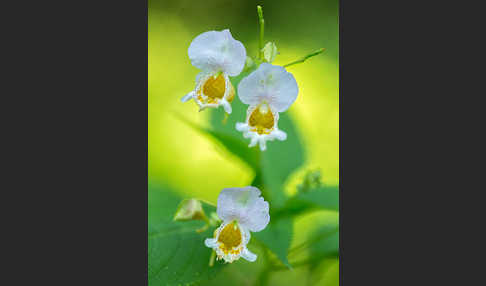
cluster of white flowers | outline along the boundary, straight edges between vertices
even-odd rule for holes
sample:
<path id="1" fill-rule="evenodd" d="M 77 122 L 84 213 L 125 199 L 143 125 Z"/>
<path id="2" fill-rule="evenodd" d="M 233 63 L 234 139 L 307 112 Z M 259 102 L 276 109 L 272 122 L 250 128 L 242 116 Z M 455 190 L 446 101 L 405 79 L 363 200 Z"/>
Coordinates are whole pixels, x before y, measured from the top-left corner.
<path id="1" fill-rule="evenodd" d="M 266 141 L 277 139 L 282 141 L 287 139 L 287 134 L 278 128 L 279 113 L 286 111 L 296 99 L 298 94 L 298 88 L 297 83 L 293 75 L 286 71 L 284 67 L 270 64 L 277 53 L 275 44 L 269 43 L 264 57 L 267 62 L 261 63 L 257 69 L 241 80 L 237 88 L 239 100 L 248 106 L 245 122 L 237 122 L 235 128 L 243 133 L 243 137 L 250 139 L 249 148 L 258 145 L 263 152 L 266 148 Z M 231 104 L 235 95 L 235 90 L 229 78 L 240 75 L 247 61 L 246 51 L 244 45 L 232 37 L 228 29 L 221 31 L 211 31 L 203 33 L 196 37 L 189 46 L 188 53 L 191 63 L 202 71 L 196 77 L 196 88 L 182 98 L 182 102 L 193 99 L 201 110 L 222 106 L 228 115 L 232 112 Z M 249 186 L 242 188 L 231 188 L 222 190 L 218 198 L 217 207 L 217 214 L 223 223 L 215 230 L 214 237 L 205 239 L 205 245 L 213 249 L 218 258 L 230 263 L 242 257 L 247 260 L 253 262 L 258 256 L 247 249 L 247 245 L 250 240 L 250 232 L 257 232 L 263 230 L 270 221 L 269 204 L 263 198 L 259 189 L 255 187 Z M 180 218 L 193 217 L 193 213 L 185 214 Z"/>
<path id="2" fill-rule="evenodd" d="M 297 83 L 293 75 L 286 71 L 284 67 L 274 65 L 267 63 L 262 63 L 256 70 L 239 82 L 238 89 L 238 96 L 243 103 L 249 105 L 245 122 L 238 122 L 235 127 L 239 131 L 243 132 L 243 136 L 251 139 L 249 147 L 254 147 L 257 143 L 263 152 L 266 148 L 266 141 L 277 139 L 282 141 L 287 139 L 286 133 L 278 128 L 279 113 L 287 110 L 296 99 L 298 94 L 298 88 Z M 196 77 L 196 85 L 195 89 L 182 98 L 183 103 L 193 98 L 201 110 L 207 108 L 215 108 L 222 106 L 229 115 L 232 111 L 231 103 L 234 98 L 235 91 L 229 79 L 240 74 L 246 63 L 246 51 L 242 43 L 233 38 L 228 29 L 221 31 L 211 31 L 200 34 L 191 42 L 188 52 L 192 65 L 202 70 Z"/>

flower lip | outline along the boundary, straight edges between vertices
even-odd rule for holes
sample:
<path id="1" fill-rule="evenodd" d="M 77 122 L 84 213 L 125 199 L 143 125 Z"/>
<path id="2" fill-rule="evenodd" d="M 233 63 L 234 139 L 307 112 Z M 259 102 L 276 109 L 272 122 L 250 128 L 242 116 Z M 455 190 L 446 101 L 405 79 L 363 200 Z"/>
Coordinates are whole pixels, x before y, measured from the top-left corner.
<path id="1" fill-rule="evenodd" d="M 229 223 L 220 231 L 220 232 L 217 238 L 217 242 L 221 243 L 221 247 L 225 252 L 232 251 L 234 247 L 235 248 L 238 248 L 242 242 L 242 236 L 240 228 L 238 226 L 236 221 L 233 222 Z"/>
<path id="2" fill-rule="evenodd" d="M 236 128 L 238 131 L 243 132 L 243 137 L 251 139 L 249 147 L 252 147 L 259 144 L 261 151 L 266 150 L 266 141 L 272 141 L 276 139 L 281 141 L 286 140 L 287 136 L 285 132 L 279 130 L 277 125 L 279 117 L 279 113 L 274 111 L 270 109 L 264 113 L 265 109 L 264 107 L 263 111 L 257 106 L 249 106 L 247 113 L 247 117 L 245 123 L 240 122 L 236 123 Z"/>
<path id="3" fill-rule="evenodd" d="M 226 84 L 225 78 L 222 73 L 220 73 L 213 76 L 209 76 L 203 84 L 201 88 L 197 91 L 199 100 L 202 102 L 205 100 L 209 103 L 217 103 L 217 99 L 221 99 L 225 96 Z M 202 96 L 206 96 L 206 99 L 203 99 Z"/>
<path id="4" fill-rule="evenodd" d="M 224 222 L 219 228 L 215 230 L 214 238 L 209 238 L 204 241 L 206 246 L 214 249 L 217 255 L 218 260 L 222 259 L 230 263 L 242 257 L 248 260 L 252 259 L 256 259 L 256 256 L 248 250 L 246 246 L 250 239 L 250 233 L 235 221 L 230 222 Z"/>
<path id="5" fill-rule="evenodd" d="M 251 132 L 256 132 L 260 135 L 265 134 L 270 134 L 274 128 L 276 124 L 275 116 L 268 104 L 264 101 L 259 105 L 251 110 L 247 116 L 247 123 L 251 128 Z M 278 114 L 277 117 L 278 119 Z"/>
<path id="6" fill-rule="evenodd" d="M 232 110 L 230 102 L 233 100 L 235 91 L 227 75 L 222 72 L 202 72 L 196 76 L 196 85 L 195 90 L 189 93 L 181 99 L 182 102 L 186 102 L 190 99 L 194 99 L 201 111 L 209 107 L 216 108 L 222 105 L 226 113 L 231 113 Z"/>

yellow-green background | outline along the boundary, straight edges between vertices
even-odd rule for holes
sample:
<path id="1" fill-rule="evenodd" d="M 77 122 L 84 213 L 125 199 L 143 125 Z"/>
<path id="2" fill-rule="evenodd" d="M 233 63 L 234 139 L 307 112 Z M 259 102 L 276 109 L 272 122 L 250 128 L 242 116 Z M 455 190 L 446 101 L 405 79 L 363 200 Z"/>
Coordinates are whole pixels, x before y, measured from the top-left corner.
<path id="1" fill-rule="evenodd" d="M 215 202 L 221 189 L 229 187 L 239 187 L 249 185 L 253 175 L 250 169 L 243 165 L 175 117 L 179 113 L 192 122 L 207 126 L 209 112 L 199 112 L 195 102 L 180 103 L 180 98 L 193 89 L 195 84 L 195 77 L 199 70 L 192 66 L 187 55 L 187 48 L 194 38 L 204 31 L 230 29 L 233 37 L 244 44 L 249 55 L 256 54 L 258 42 L 258 25 L 256 4 L 262 5 L 265 19 L 265 41 L 275 41 L 280 53 L 273 64 L 283 65 L 319 48 L 327 48 L 324 53 L 305 62 L 288 68 L 299 84 L 299 94 L 296 101 L 288 111 L 297 126 L 306 151 L 306 162 L 288 181 L 285 191 L 292 193 L 306 171 L 320 169 L 325 183 L 336 185 L 339 180 L 339 112 L 338 69 L 339 63 L 338 0 L 326 1 L 174 1 L 149 0 L 148 23 L 148 173 L 150 181 L 168 183 L 184 197 L 195 197 Z M 304 267 L 297 267 L 292 270 L 273 272 L 269 284 L 292 285 L 338 285 L 338 261 L 331 260 L 321 262 L 319 275 L 313 274 Z M 258 269 L 246 268 L 246 263 L 238 261 L 223 271 L 209 285 L 223 284 L 223 279 L 231 285 L 252 285 L 253 279 L 247 275 L 256 275 Z M 319 220 L 336 219 L 338 214 L 331 212 L 319 212 L 296 218 L 292 246 L 303 241 Z M 283 158 L 293 154 L 282 154 Z"/>

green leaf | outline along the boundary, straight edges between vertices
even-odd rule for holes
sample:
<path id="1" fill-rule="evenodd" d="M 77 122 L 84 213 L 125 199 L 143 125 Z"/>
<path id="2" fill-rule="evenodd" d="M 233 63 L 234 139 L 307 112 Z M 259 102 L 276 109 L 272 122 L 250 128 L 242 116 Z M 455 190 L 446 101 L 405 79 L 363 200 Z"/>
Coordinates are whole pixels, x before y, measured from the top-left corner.
<path id="1" fill-rule="evenodd" d="M 289 199 L 286 203 L 284 207 L 275 214 L 276 219 L 283 217 L 299 215 L 305 212 L 310 211 L 322 209 L 327 210 L 339 211 L 339 186 L 322 186 L 315 189 L 311 190 L 307 192 L 302 192 L 297 194 Z"/>
<path id="2" fill-rule="evenodd" d="M 256 239 L 263 243 L 265 247 L 272 251 L 283 264 L 289 268 L 291 268 L 290 264 L 287 257 L 289 248 L 291 243 L 293 231 L 292 226 L 292 220 L 288 219 L 283 220 L 271 221 L 265 229 L 259 232 L 252 234 Z"/>
<path id="3" fill-rule="evenodd" d="M 326 220 L 323 224 L 310 234 L 310 252 L 313 258 L 316 258 L 316 260 L 321 260 L 324 258 L 335 258 L 339 256 L 339 217 L 338 215 L 329 220 Z"/>
<path id="4" fill-rule="evenodd" d="M 165 224 L 149 225 L 149 236 L 148 240 L 149 258 L 149 265 L 148 269 L 149 279 L 149 285 L 175 285 L 195 283 L 203 279 L 207 280 L 216 274 L 223 265 L 217 262 L 213 267 L 208 267 L 211 250 L 204 245 L 205 238 L 212 236 L 212 229 L 202 233 L 196 233 L 196 229 L 201 227 L 201 223 L 193 221 L 190 222 L 168 222 Z"/>
<path id="5" fill-rule="evenodd" d="M 331 234 L 327 233 L 321 234 L 320 239 L 317 243 L 313 244 L 311 248 L 311 253 L 320 259 L 330 257 L 339 257 L 339 230 L 337 230 Z"/>
<path id="6" fill-rule="evenodd" d="M 153 184 L 149 184 L 149 200 L 148 219 L 149 223 L 148 244 L 148 275 L 149 285 L 188 285 L 196 283 L 203 279 L 206 280 L 214 276 L 224 266 L 220 263 L 216 263 L 212 268 L 208 266 L 211 253 L 211 249 L 207 248 L 204 244 L 205 239 L 212 236 L 213 229 L 209 229 L 202 233 L 197 233 L 196 230 L 205 224 L 200 221 L 194 221 L 184 222 L 172 220 L 174 214 L 181 199 L 173 193 L 165 186 L 158 186 Z M 209 211 L 215 211 L 214 207 L 205 205 L 204 208 Z"/>
<path id="7" fill-rule="evenodd" d="M 339 259 L 339 231 L 338 220 L 334 223 L 324 225 L 319 228 L 311 234 L 314 242 L 310 244 L 310 253 L 312 256 L 312 261 L 310 269 L 313 272 L 317 271 L 319 265 L 323 259 Z"/>
<path id="8" fill-rule="evenodd" d="M 252 150 L 248 148 L 246 144 L 242 141 L 237 139 L 232 136 L 220 131 L 202 127 L 195 124 L 187 120 L 181 116 L 178 116 L 179 119 L 195 130 L 199 132 L 210 139 L 216 144 L 223 148 L 234 155 L 253 169 L 257 171 L 259 163 L 258 158 L 258 154 Z"/>
<path id="9" fill-rule="evenodd" d="M 302 265 L 310 265 L 312 270 L 324 259 L 332 258 L 333 259 L 339 257 L 339 214 L 331 212 L 324 213 L 319 214 L 322 215 L 326 214 L 324 217 L 320 216 L 315 222 L 317 226 L 308 236 L 305 241 L 298 245 L 293 247 L 289 252 L 289 257 L 291 260 L 293 265 L 297 266 Z M 302 254 L 307 254 L 304 259 Z"/>
<path id="10" fill-rule="evenodd" d="M 309 277 L 310 285 L 323 286 L 331 286 L 339 285 L 339 258 L 332 258 L 328 259 L 321 260 L 316 266 L 314 266 L 310 273 Z"/>
<path id="11" fill-rule="evenodd" d="M 148 188 L 148 218 L 149 224 L 152 223 L 156 224 L 160 222 L 163 222 L 172 220 L 174 214 L 177 209 L 178 205 L 182 199 L 177 195 L 171 191 L 169 187 L 161 184 L 157 184 L 149 181 Z"/>
<path id="12" fill-rule="evenodd" d="M 304 193 L 301 193 L 294 199 L 314 205 L 322 209 L 326 209 L 338 211 L 339 209 L 339 186 L 322 186 L 312 191 Z"/>
<path id="13" fill-rule="evenodd" d="M 284 205 L 286 198 L 284 191 L 284 186 L 289 176 L 303 164 L 304 160 L 304 148 L 300 140 L 300 137 L 295 126 L 287 113 L 281 113 L 279 120 L 279 129 L 280 129 L 287 133 L 287 139 L 284 141 L 277 141 L 267 142 L 267 150 L 261 153 L 261 159 L 263 178 L 264 184 L 271 196 L 272 206 L 275 210 L 280 208 Z"/>

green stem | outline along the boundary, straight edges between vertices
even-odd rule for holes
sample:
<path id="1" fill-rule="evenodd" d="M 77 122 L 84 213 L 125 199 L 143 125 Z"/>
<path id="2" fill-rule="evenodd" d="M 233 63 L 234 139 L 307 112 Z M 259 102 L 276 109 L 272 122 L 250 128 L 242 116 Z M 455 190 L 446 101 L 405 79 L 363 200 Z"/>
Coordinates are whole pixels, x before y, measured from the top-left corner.
<path id="1" fill-rule="evenodd" d="M 213 267 L 214 266 L 215 256 L 216 258 L 216 253 L 213 249 L 210 257 L 209 266 L 209 267 Z"/>
<path id="2" fill-rule="evenodd" d="M 265 248 L 262 249 L 264 250 L 263 252 L 264 266 L 260 274 L 259 275 L 257 282 L 257 285 L 264 286 L 265 286 L 268 284 L 270 276 L 270 271 L 272 267 L 272 266 L 269 262 L 269 254 L 267 249 Z"/>
<path id="3" fill-rule="evenodd" d="M 301 63 L 308 59 L 309 58 L 320 54 L 325 51 L 325 48 L 322 48 L 305 56 L 300 59 L 297 60 L 293 62 L 289 63 L 285 65 L 283 65 L 283 67 L 287 67 L 296 64 Z"/>
<path id="4" fill-rule="evenodd" d="M 254 176 L 252 183 L 251 181 L 251 186 L 254 186 L 260 189 L 262 193 L 262 196 L 268 200 L 271 199 L 270 195 L 265 187 L 264 182 L 263 174 L 261 170 L 263 169 L 262 166 L 262 152 L 258 147 L 256 151 L 257 152 L 256 156 L 257 164 L 258 162 L 257 170 L 255 170 L 255 178 Z"/>
<path id="5" fill-rule="evenodd" d="M 262 7 L 259 4 L 257 7 L 257 11 L 259 19 L 260 32 L 259 37 L 259 46 L 258 59 L 262 60 L 263 58 L 263 48 L 264 30 L 264 23 Z"/>

